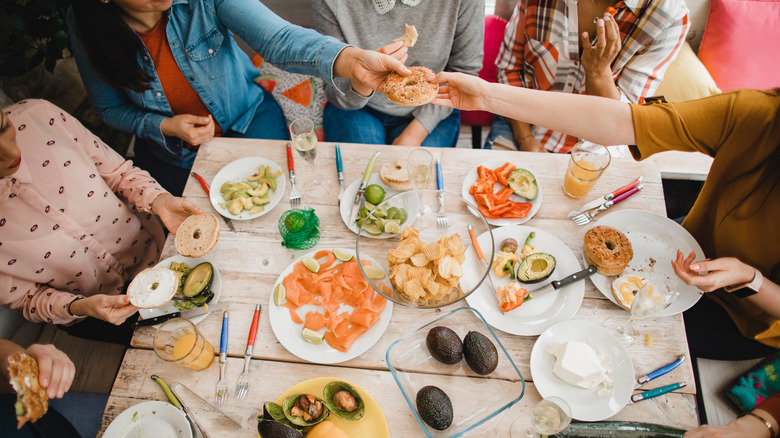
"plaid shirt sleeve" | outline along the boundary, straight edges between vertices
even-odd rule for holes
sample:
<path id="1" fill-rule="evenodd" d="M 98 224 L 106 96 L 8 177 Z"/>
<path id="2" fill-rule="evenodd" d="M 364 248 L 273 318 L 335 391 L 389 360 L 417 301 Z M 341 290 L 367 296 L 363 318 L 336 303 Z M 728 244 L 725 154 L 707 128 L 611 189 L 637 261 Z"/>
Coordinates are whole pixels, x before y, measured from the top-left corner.
<path id="1" fill-rule="evenodd" d="M 497 67 L 497 81 L 498 83 L 527 87 L 524 75 L 524 61 L 525 37 L 524 33 L 525 19 L 525 2 L 521 0 L 518 3 L 506 27 L 504 38 L 495 62 Z"/>

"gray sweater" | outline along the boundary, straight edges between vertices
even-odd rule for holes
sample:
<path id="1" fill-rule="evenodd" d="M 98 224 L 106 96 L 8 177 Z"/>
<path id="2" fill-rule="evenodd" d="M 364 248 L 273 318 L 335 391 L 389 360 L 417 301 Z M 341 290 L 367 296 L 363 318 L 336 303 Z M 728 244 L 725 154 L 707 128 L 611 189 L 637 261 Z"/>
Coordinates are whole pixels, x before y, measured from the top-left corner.
<path id="1" fill-rule="evenodd" d="M 317 31 L 363 49 L 377 49 L 391 43 L 405 32 L 405 24 L 414 25 L 419 35 L 416 45 L 408 50 L 407 66 L 426 66 L 435 72 L 452 71 L 476 75 L 482 67 L 485 5 L 483 0 L 423 0 L 416 6 L 411 7 L 397 0 L 394 9 L 383 15 L 378 14 L 371 0 L 312 0 L 315 27 Z M 343 95 L 328 85 L 326 92 L 327 100 L 341 109 L 357 109 L 366 106 L 392 116 L 413 116 L 419 120 L 429 133 L 453 111 L 449 108 L 429 104 L 419 107 L 403 107 L 390 103 L 384 94 L 375 93 L 368 97 L 364 97 L 353 91 L 347 78 L 336 78 L 335 84 L 342 90 L 348 90 Z"/>

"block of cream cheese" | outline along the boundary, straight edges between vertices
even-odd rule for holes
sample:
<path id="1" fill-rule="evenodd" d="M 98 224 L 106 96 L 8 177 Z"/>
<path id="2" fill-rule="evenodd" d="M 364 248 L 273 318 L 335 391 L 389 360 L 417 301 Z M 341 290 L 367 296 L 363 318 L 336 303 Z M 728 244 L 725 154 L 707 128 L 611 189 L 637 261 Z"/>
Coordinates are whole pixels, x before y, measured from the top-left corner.
<path id="1" fill-rule="evenodd" d="M 591 389 L 603 384 L 607 386 L 611 384 L 611 380 L 606 370 L 594 349 L 589 345 L 583 342 L 575 341 L 569 341 L 563 344 L 553 345 L 549 347 L 548 352 L 554 355 L 556 360 L 553 370 L 554 374 L 567 383 L 586 389 Z"/>

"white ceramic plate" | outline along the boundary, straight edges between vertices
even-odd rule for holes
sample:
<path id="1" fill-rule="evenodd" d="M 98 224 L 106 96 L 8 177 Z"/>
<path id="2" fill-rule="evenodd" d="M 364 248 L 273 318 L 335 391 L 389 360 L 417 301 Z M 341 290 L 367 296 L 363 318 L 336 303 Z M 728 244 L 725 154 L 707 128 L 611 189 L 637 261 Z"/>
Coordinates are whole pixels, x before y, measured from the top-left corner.
<path id="1" fill-rule="evenodd" d="M 117 416 L 107 428 L 103 436 L 105 438 L 192 438 L 192 433 L 189 422 L 181 411 L 167 402 L 157 401 L 146 401 L 130 407 Z"/>
<path id="2" fill-rule="evenodd" d="M 561 322 L 545 330 L 536 341 L 531 353 L 530 366 L 533 381 L 542 398 L 556 396 L 564 399 L 571 406 L 573 419 L 583 421 L 600 421 L 611 417 L 620 411 L 629 401 L 634 385 L 634 371 L 632 362 L 624 346 L 604 328 L 588 322 L 574 320 Z M 599 393 L 594 389 L 586 389 L 575 386 L 563 381 L 553 373 L 555 357 L 546 350 L 550 346 L 564 343 L 568 341 L 578 341 L 586 343 L 595 349 L 605 367 L 610 373 L 614 383 L 612 387 Z"/>
<path id="3" fill-rule="evenodd" d="M 351 212 L 358 189 L 363 177 L 355 180 L 344 189 L 340 206 L 340 213 L 343 223 L 353 232 L 357 234 L 359 230 L 358 225 L 349 223 Z M 395 205 L 391 204 L 385 205 L 385 209 L 394 206 L 404 208 L 407 212 L 408 218 L 402 227 L 410 225 L 413 223 L 418 211 L 417 199 L 413 196 L 402 196 L 399 200 L 403 205 Z M 378 173 L 373 173 L 368 180 L 367 186 L 373 184 L 377 184 L 381 186 L 385 189 L 385 200 L 395 195 L 400 192 L 393 189 L 384 184 Z M 398 236 L 398 234 L 383 233 L 377 236 L 371 235 L 364 231 L 363 235 L 370 238 L 385 239 Z M 364 206 L 365 198 L 361 203 L 360 207 Z"/>
<path id="4" fill-rule="evenodd" d="M 488 223 L 495 226 L 501 226 L 521 224 L 529 220 L 534 216 L 541 206 L 542 202 L 542 186 L 537 178 L 538 194 L 534 200 L 530 201 L 513 193 L 509 199 L 516 202 L 529 202 L 533 205 L 526 218 L 505 218 L 495 219 L 485 218 Z M 467 173 L 464 179 L 462 187 L 462 197 L 476 205 L 475 197 L 469 193 L 469 189 L 477 180 L 477 165 Z M 508 161 L 502 160 L 492 160 L 479 164 L 492 170 L 505 164 Z M 512 164 L 519 168 L 525 169 L 533 172 L 529 165 L 513 162 Z"/>
<path id="5" fill-rule="evenodd" d="M 190 258 L 179 255 L 176 255 L 160 261 L 155 267 L 163 267 L 170 268 L 171 262 L 186 263 L 190 269 L 203 262 L 211 262 L 214 271 L 212 283 L 210 287 L 214 294 L 214 296 L 209 304 L 216 304 L 219 300 L 221 293 L 221 277 L 215 261 L 208 256 L 200 258 Z M 175 305 L 173 301 L 172 300 L 160 307 L 151 309 L 140 309 L 139 312 L 141 319 L 147 319 L 162 315 L 180 311 Z M 196 324 L 204 319 L 208 314 L 192 317 L 190 321 Z M 159 324 L 154 326 L 159 328 Z"/>
<path id="6" fill-rule="evenodd" d="M 702 248 L 689 232 L 672 220 L 657 214 L 641 210 L 620 210 L 602 217 L 592 226 L 603 225 L 611 226 L 625 233 L 632 245 L 634 256 L 623 274 L 634 273 L 642 277 L 657 276 L 668 280 L 670 285 L 679 292 L 679 296 L 665 309 L 660 311 L 658 317 L 678 314 L 692 307 L 701 297 L 702 293 L 698 288 L 686 284 L 679 279 L 674 272 L 670 262 L 676 258 L 676 251 L 680 249 L 686 257 L 692 251 L 696 251 L 696 261 L 705 258 Z M 597 289 L 614 303 L 617 304 L 612 292 L 612 282 L 616 277 L 597 274 L 590 277 Z"/>
<path id="7" fill-rule="evenodd" d="M 485 280 L 476 291 L 466 298 L 469 305 L 477 309 L 491 326 L 507 333 L 518 335 L 537 335 L 556 323 L 570 319 L 577 313 L 583 299 L 585 287 L 583 280 L 554 292 L 532 299 L 512 311 L 505 313 L 499 309 L 498 303 L 489 281 Z M 562 241 L 549 232 L 528 226 L 508 226 L 492 229 L 495 244 L 494 253 L 500 251 L 500 243 L 507 238 L 514 238 L 518 243 L 518 251 L 522 249 L 523 244 L 531 231 L 535 232 L 535 236 L 531 243 L 538 251 L 552 254 L 556 259 L 556 268 L 548 279 L 537 284 L 531 284 L 523 286 L 530 291 L 582 270 L 577 257 Z M 467 250 L 461 286 L 468 289 L 479 280 L 477 271 L 480 263 L 472 247 Z M 491 270 L 490 275 L 496 287 L 500 287 L 514 281 L 507 276 L 502 279 Z M 479 236 L 478 240 L 483 251 L 488 251 L 490 247 L 490 239 L 486 232 Z"/>
<path id="8" fill-rule="evenodd" d="M 291 353 L 300 358 L 314 363 L 325 364 L 340 363 L 354 358 L 365 352 L 375 344 L 385 331 L 390 321 L 393 306 L 393 302 L 388 299 L 379 321 L 358 337 L 346 352 L 342 352 L 333 348 L 324 341 L 319 344 L 312 344 L 304 340 L 302 336 L 303 325 L 294 323 L 291 318 L 289 309 L 285 307 L 276 305 L 273 301 L 273 293 L 269 301 L 269 316 L 272 329 L 279 342 Z M 286 276 L 292 272 L 295 264 L 307 257 L 313 257 L 320 249 L 309 252 L 297 259 L 286 268 L 280 275 L 274 285 L 281 283 Z M 308 311 L 323 311 L 323 306 L 311 305 L 307 304 L 298 308 L 297 313 L 303 320 Z M 373 265 L 382 268 L 382 265 L 369 258 Z M 350 306 L 341 305 L 341 309 L 353 310 Z M 341 248 L 342 251 L 354 254 L 354 251 Z M 335 260 L 334 265 L 342 262 Z"/>
<path id="9" fill-rule="evenodd" d="M 226 203 L 220 191 L 221 186 L 226 182 L 239 182 L 246 181 L 248 177 L 258 172 L 259 166 L 270 166 L 274 172 L 279 172 L 283 170 L 273 161 L 260 157 L 246 157 L 234 161 L 223 167 L 216 175 L 212 181 L 210 187 L 210 200 L 214 208 L 222 215 L 233 220 L 250 220 L 261 216 L 267 213 L 275 207 L 280 201 L 284 195 L 286 187 L 286 178 L 284 172 L 276 179 L 277 189 L 273 190 L 269 189 L 270 202 L 264 206 L 263 211 L 255 214 L 249 214 L 249 210 L 244 210 L 236 216 L 218 204 L 222 203 Z"/>

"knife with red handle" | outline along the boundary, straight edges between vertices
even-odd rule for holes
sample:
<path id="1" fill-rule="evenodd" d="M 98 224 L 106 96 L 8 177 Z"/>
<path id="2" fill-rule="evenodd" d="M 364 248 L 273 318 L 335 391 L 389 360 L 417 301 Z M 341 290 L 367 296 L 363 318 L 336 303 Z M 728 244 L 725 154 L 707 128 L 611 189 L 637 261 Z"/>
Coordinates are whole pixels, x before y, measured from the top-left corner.
<path id="1" fill-rule="evenodd" d="M 643 177 L 639 176 L 636 180 L 610 193 L 591 201 L 567 214 L 567 218 L 571 218 L 588 210 L 599 207 L 605 202 L 611 200 L 620 195 L 634 188 L 642 182 Z"/>

